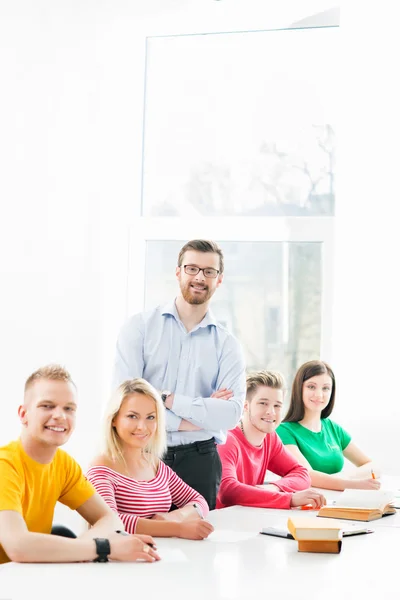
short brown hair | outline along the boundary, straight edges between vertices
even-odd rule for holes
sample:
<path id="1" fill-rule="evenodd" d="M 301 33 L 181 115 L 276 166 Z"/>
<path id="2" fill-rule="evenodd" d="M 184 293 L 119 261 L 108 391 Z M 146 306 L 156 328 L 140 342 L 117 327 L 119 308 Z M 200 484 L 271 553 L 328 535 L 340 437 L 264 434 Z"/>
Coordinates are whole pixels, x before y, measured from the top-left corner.
<path id="1" fill-rule="evenodd" d="M 246 399 L 249 403 L 253 397 L 256 391 L 259 386 L 266 386 L 271 388 L 280 390 L 285 391 L 285 382 L 283 377 L 281 373 L 274 371 L 261 370 L 249 373 L 246 378 Z"/>
<path id="2" fill-rule="evenodd" d="M 76 387 L 68 371 L 61 366 L 57 364 L 51 364 L 40 368 L 30 375 L 26 381 L 24 390 L 25 394 L 29 388 L 38 380 L 43 379 L 58 381 L 62 381 L 70 383 Z"/>
<path id="3" fill-rule="evenodd" d="M 182 266 L 183 257 L 186 251 L 191 250 L 206 253 L 214 253 L 218 254 L 220 266 L 219 273 L 222 274 L 224 270 L 224 259 L 222 250 L 215 241 L 207 240 L 196 239 L 188 242 L 183 246 L 179 253 L 178 260 L 178 267 Z"/>
<path id="4" fill-rule="evenodd" d="M 305 363 L 299 368 L 293 381 L 291 397 L 289 408 L 283 422 L 300 422 L 304 417 L 305 412 L 303 398 L 303 383 L 313 377 L 324 374 L 328 374 L 332 381 L 332 390 L 330 400 L 327 406 L 322 410 L 321 415 L 322 419 L 329 417 L 334 407 L 335 399 L 335 376 L 330 366 L 325 362 L 318 360 L 314 360 Z"/>

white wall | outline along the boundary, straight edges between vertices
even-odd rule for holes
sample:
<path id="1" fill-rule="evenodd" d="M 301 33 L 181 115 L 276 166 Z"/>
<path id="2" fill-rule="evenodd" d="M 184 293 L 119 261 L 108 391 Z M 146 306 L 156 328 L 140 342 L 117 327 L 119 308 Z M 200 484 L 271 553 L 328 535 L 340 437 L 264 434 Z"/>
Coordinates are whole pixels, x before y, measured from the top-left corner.
<path id="1" fill-rule="evenodd" d="M 321 0 L 304 2 L 301 8 L 293 1 L 266 8 L 264 2 L 256 1 L 220 3 L 212 1 L 145 0 L 128 3 L 121 0 L 68 2 L 7 0 L 0 5 L 0 166 L 0 307 L 0 378 L 1 400 L 0 445 L 19 435 L 16 409 L 21 399 L 24 380 L 37 367 L 49 362 L 60 362 L 70 370 L 78 386 L 80 397 L 77 430 L 67 447 L 85 467 L 92 454 L 103 403 L 107 397 L 116 333 L 126 315 L 128 256 L 128 227 L 139 217 L 145 35 L 286 26 L 321 9 Z"/>
<path id="2" fill-rule="evenodd" d="M 10 1 L 1 4 L 1 129 L 0 160 L 2 168 L 1 184 L 1 277 L 0 348 L 2 369 L 0 379 L 3 399 L 0 444 L 17 434 L 16 407 L 20 399 L 24 380 L 33 369 L 50 361 L 60 361 L 71 371 L 79 387 L 81 399 L 78 429 L 69 447 L 85 463 L 92 451 L 85 440 L 97 430 L 100 406 L 106 398 L 116 333 L 125 316 L 127 271 L 127 229 L 139 215 L 145 36 L 150 34 L 287 26 L 321 8 L 321 1 L 307 1 L 300 10 L 296 2 L 287 2 L 266 10 L 263 2 L 236 2 L 227 3 L 165 0 L 128 3 L 120 1 L 98 3 L 88 1 L 77 3 Z"/>
<path id="3" fill-rule="evenodd" d="M 373 8 L 359 2 L 353 11 L 342 11 L 342 47 L 343 80 L 341 118 L 341 130 L 339 134 L 339 183 L 336 224 L 336 261 L 334 311 L 334 363 L 339 385 L 338 405 L 335 413 L 354 435 L 354 441 L 383 464 L 387 472 L 399 473 L 400 455 L 397 441 L 400 428 L 400 406 L 397 376 L 399 372 L 400 308 L 399 263 L 400 248 L 399 229 L 399 184 L 400 94 L 397 75 L 400 46 L 393 3 L 384 2 Z"/>

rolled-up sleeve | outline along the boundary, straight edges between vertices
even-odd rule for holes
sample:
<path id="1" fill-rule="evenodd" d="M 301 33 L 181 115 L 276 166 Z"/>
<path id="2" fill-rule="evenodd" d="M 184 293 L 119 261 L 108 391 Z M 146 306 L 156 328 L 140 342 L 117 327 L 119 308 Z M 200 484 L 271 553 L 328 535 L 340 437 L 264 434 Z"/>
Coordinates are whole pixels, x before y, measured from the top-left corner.
<path id="1" fill-rule="evenodd" d="M 223 400 L 216 398 L 193 397 L 188 395 L 175 394 L 172 409 L 176 415 L 193 423 L 204 429 L 215 429 L 227 430 L 232 429 L 237 425 L 242 413 L 246 390 L 245 363 L 241 346 L 233 336 L 229 336 L 226 340 L 221 355 L 216 390 L 224 388 L 233 391 L 233 397 L 229 400 Z"/>

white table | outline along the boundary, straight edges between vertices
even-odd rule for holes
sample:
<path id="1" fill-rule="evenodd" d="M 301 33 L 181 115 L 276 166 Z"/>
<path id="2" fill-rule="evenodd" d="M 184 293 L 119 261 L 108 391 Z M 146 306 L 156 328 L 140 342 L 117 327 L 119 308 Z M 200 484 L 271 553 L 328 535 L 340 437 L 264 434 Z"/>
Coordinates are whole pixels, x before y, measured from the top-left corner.
<path id="1" fill-rule="evenodd" d="M 376 526 L 377 520 L 370 525 L 376 533 L 344 539 L 340 555 L 298 553 L 296 541 L 260 535 L 259 530 L 264 526 L 271 525 L 281 519 L 285 520 L 294 511 L 232 507 L 210 513 L 210 520 L 216 528 L 213 538 L 198 542 L 174 539 L 157 539 L 158 547 L 163 560 L 157 563 L 135 564 L 110 563 L 106 564 L 46 564 L 34 565 L 9 563 L 0 567 L 0 599 L 20 600 L 39 598 L 46 600 L 79 600 L 87 595 L 89 599 L 104 600 L 155 598 L 166 600 L 247 600 L 253 598 L 277 598 L 285 600 L 346 600 L 354 594 L 359 598 L 371 598 L 375 593 L 378 598 L 395 598 L 400 596 L 398 578 L 400 547 L 400 532 L 398 527 Z"/>

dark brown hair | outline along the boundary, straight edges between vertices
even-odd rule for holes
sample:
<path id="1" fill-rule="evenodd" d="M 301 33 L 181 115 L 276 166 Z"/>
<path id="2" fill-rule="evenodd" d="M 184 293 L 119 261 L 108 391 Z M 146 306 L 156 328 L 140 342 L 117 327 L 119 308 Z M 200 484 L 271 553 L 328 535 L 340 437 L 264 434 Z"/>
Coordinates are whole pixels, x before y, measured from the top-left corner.
<path id="1" fill-rule="evenodd" d="M 313 377 L 324 374 L 328 374 L 332 380 L 332 388 L 330 400 L 327 406 L 321 411 L 321 418 L 326 418 L 330 416 L 334 407 L 335 399 L 335 379 L 333 371 L 327 363 L 318 360 L 314 360 L 305 363 L 299 368 L 293 381 L 291 397 L 289 408 L 283 422 L 300 422 L 304 417 L 305 412 L 303 398 L 303 383 Z"/>
<path id="2" fill-rule="evenodd" d="M 224 270 L 224 260 L 223 253 L 221 249 L 216 242 L 208 240 L 195 239 L 188 242 L 183 246 L 179 253 L 178 260 L 178 267 L 182 266 L 183 257 L 186 251 L 191 250 L 206 253 L 214 253 L 218 254 L 219 258 L 220 267 L 219 268 L 219 273 L 222 274 Z"/>

